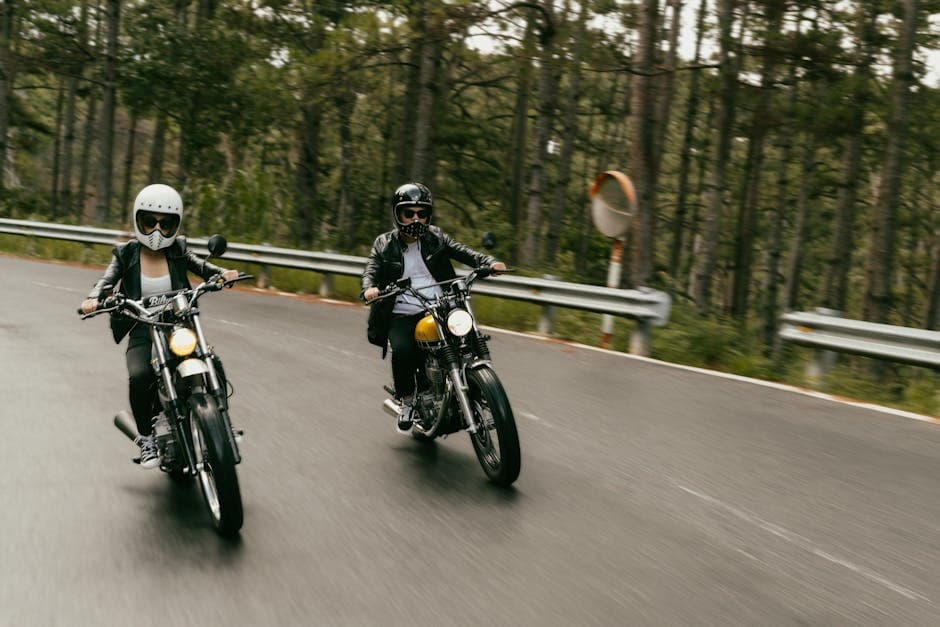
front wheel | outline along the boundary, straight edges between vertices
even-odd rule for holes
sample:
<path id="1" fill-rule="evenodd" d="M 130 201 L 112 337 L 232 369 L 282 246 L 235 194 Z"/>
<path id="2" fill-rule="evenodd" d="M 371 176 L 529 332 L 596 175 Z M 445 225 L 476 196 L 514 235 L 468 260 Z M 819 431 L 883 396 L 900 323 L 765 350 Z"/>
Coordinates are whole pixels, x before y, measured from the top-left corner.
<path id="1" fill-rule="evenodd" d="M 479 428 L 476 434 L 470 434 L 474 449 L 484 471 L 490 480 L 498 485 L 509 486 L 520 476 L 521 456 L 517 430 L 510 403 L 501 383 L 493 370 L 487 366 L 467 370 L 468 400 Z"/>
<path id="2" fill-rule="evenodd" d="M 215 527 L 220 534 L 230 536 L 238 533 L 243 523 L 243 511 L 239 485 L 235 467 L 234 457 L 225 430 L 225 424 L 214 397 L 203 394 L 194 394 L 190 400 L 190 426 L 195 459 L 197 465 L 196 472 L 204 499 Z"/>

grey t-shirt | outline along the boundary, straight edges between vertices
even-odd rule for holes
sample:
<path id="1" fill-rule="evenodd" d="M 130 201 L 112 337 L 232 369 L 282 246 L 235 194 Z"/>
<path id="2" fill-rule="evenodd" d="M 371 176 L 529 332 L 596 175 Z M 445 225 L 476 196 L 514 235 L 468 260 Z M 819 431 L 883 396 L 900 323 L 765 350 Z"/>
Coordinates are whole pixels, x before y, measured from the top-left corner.
<path id="1" fill-rule="evenodd" d="M 404 254 L 404 269 L 402 278 L 411 278 L 411 285 L 427 298 L 432 298 L 442 294 L 441 286 L 433 285 L 436 281 L 428 269 L 421 255 L 420 248 L 420 240 L 407 245 Z M 421 312 L 424 308 L 421 303 L 413 294 L 405 293 L 398 295 L 392 313 L 408 315 Z"/>

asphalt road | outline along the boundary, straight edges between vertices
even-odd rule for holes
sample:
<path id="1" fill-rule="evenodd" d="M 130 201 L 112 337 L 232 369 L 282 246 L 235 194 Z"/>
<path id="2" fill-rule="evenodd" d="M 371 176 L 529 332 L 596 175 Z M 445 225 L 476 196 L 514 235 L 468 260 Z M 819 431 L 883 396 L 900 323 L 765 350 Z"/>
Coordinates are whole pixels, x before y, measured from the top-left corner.
<path id="1" fill-rule="evenodd" d="M 516 413 L 523 455 L 522 476 L 509 491 L 489 485 L 462 433 L 428 448 L 396 434 L 392 419 L 380 410 L 389 366 L 364 339 L 365 308 L 238 289 L 204 297 L 204 325 L 235 386 L 232 417 L 247 432 L 240 474 L 246 521 L 239 541 L 225 541 L 213 533 L 196 487 L 176 487 L 163 475 L 131 464 L 134 447 L 110 424 L 113 414 L 127 405 L 123 347 L 112 344 L 105 317 L 81 322 L 74 310 L 102 270 L 0 257 L 0 426 L 0 625 L 940 625 L 940 425 L 576 346 L 495 332 L 491 351 Z"/>

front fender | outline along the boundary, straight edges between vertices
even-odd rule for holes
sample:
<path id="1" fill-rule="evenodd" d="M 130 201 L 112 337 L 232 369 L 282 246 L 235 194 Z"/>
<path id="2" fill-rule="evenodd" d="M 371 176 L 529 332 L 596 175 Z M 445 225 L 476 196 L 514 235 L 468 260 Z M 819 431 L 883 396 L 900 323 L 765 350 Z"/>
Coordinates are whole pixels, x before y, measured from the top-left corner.
<path id="1" fill-rule="evenodd" d="M 185 380 L 191 377 L 201 375 L 208 374 L 209 370 L 206 364 L 202 359 L 194 358 L 190 358 L 181 362 L 176 369 L 177 376 Z"/>

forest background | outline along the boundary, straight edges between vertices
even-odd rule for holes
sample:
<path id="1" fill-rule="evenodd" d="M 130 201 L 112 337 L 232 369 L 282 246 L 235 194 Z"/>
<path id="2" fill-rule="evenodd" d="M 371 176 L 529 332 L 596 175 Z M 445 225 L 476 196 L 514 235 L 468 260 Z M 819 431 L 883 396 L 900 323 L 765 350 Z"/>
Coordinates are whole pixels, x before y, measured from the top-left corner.
<path id="1" fill-rule="evenodd" d="M 847 317 L 936 330 L 940 306 L 940 262 L 938 45 L 940 0 L 540 0 L 528 2 L 446 0 L 3 0 L 0 30 L 0 216 L 126 228 L 133 198 L 142 185 L 160 181 L 178 187 L 187 203 L 186 230 L 191 236 L 222 232 L 231 240 L 366 255 L 375 235 L 391 227 L 389 195 L 402 181 L 422 180 L 435 192 L 435 223 L 473 246 L 487 230 L 496 235 L 495 255 L 528 274 L 604 285 L 611 242 L 592 227 L 587 189 L 597 174 L 610 168 L 628 173 L 637 188 L 639 208 L 627 240 L 623 287 L 648 286 L 673 294 L 673 321 L 654 335 L 653 357 L 801 384 L 805 352 L 781 346 L 775 336 L 782 311 L 826 307 Z M 938 413 L 937 372 L 846 358 L 819 387 L 933 414 Z M 557 332 L 580 341 L 599 336 L 596 316 L 570 313 Z M 509 321 L 526 314 L 506 305 L 488 313 Z"/>

